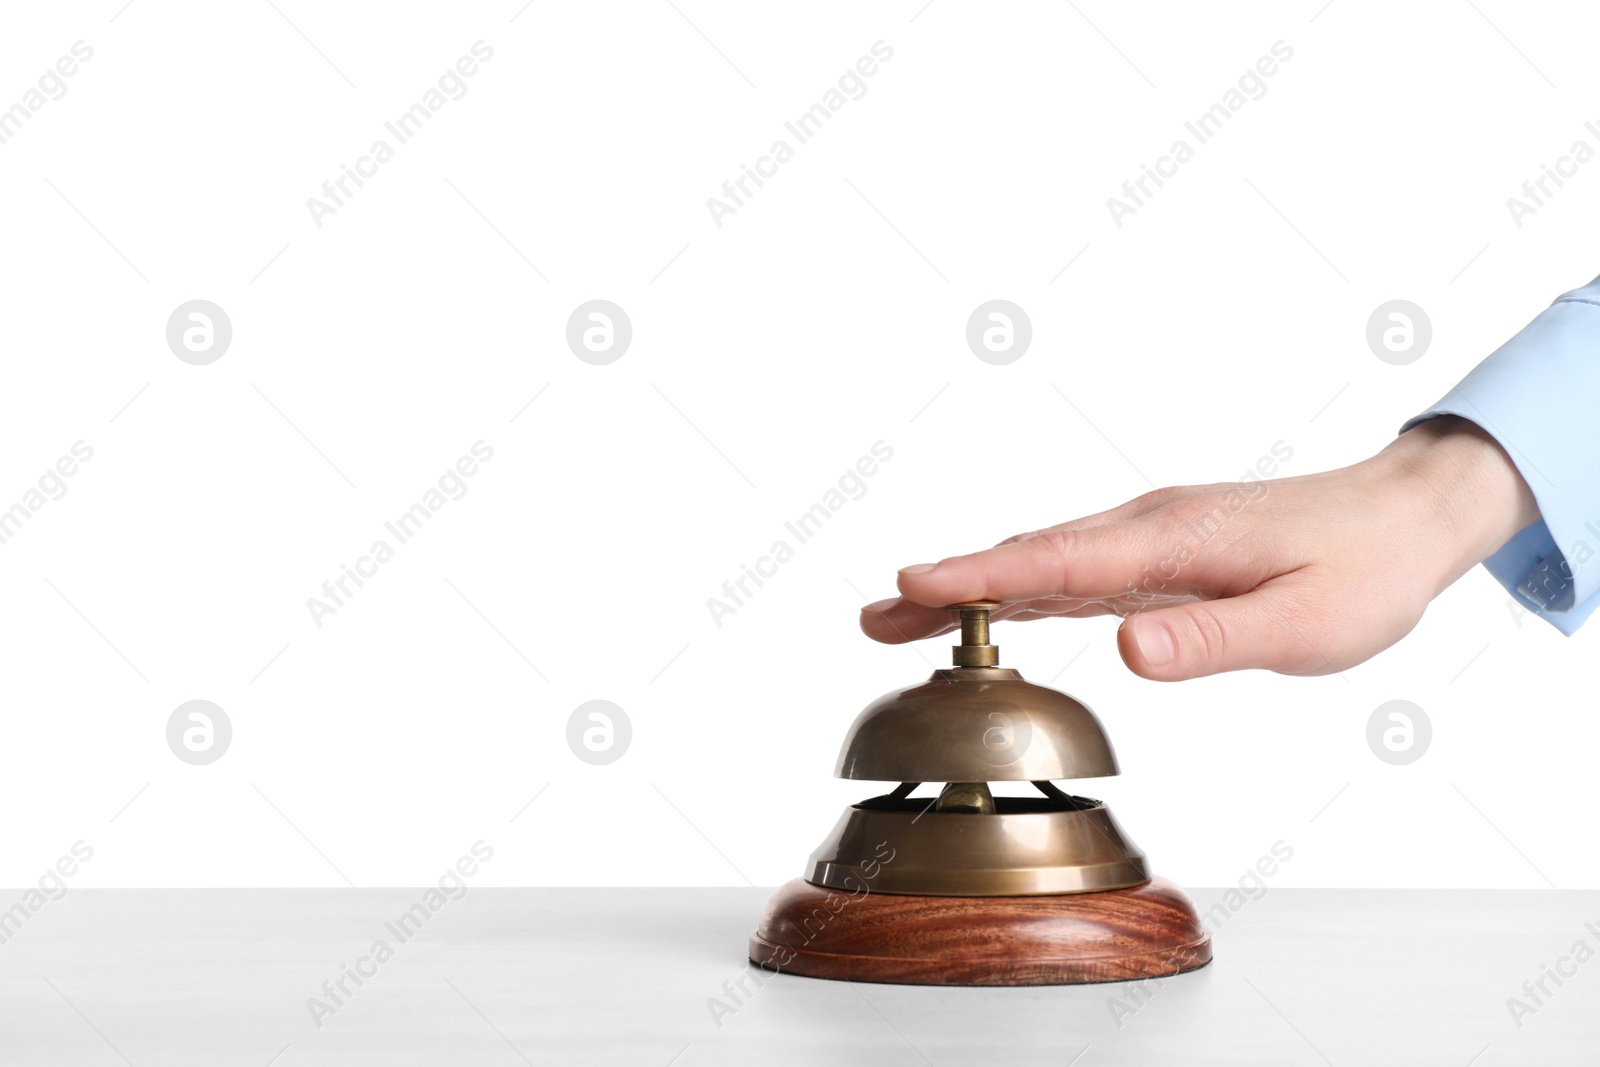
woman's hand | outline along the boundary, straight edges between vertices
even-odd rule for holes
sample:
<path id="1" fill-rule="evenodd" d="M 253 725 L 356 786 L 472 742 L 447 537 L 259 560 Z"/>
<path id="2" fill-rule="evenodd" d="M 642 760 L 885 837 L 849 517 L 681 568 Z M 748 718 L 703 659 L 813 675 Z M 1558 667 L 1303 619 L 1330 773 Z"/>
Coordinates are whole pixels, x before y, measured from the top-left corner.
<path id="1" fill-rule="evenodd" d="M 1345 469 L 1279 480 L 1168 488 L 1149 493 L 1106 512 L 1008 539 L 992 549 L 902 569 L 897 580 L 901 595 L 863 608 L 860 626 L 871 638 L 891 644 L 935 636 L 956 628 L 944 605 L 984 599 L 1005 602 L 995 618 L 1085 617 L 1116 612 L 1125 618 L 1118 632 L 1119 651 L 1130 670 L 1147 679 L 1172 681 L 1252 667 L 1305 676 L 1328 673 L 1361 663 L 1409 633 L 1432 598 L 1540 516 L 1532 494 L 1499 444 L 1470 421 L 1446 415 L 1428 420 L 1399 437 L 1376 456 Z"/>

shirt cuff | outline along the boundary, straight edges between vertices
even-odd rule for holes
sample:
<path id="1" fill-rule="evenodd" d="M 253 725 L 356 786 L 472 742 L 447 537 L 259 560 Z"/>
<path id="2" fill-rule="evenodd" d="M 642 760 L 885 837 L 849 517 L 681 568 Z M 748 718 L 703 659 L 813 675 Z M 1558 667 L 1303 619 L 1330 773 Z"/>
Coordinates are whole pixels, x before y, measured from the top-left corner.
<path id="1" fill-rule="evenodd" d="M 1600 399 L 1600 277 L 1586 286 L 1563 295 L 1519 333 L 1481 363 L 1434 405 L 1405 423 L 1402 432 L 1433 416 L 1452 414 L 1476 423 L 1504 448 L 1537 501 L 1542 519 L 1517 534 L 1483 563 L 1519 604 L 1570 636 L 1600 605 L 1600 418 L 1595 410 Z"/>

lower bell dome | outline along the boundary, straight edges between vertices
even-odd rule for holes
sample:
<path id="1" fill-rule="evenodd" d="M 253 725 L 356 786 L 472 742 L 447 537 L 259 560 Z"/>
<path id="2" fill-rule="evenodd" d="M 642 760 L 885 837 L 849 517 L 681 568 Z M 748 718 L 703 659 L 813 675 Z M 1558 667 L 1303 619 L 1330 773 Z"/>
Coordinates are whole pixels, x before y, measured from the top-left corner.
<path id="1" fill-rule="evenodd" d="M 996 796 L 992 815 L 934 810 L 934 802 L 897 794 L 875 798 L 850 807 L 810 858 L 806 882 L 843 891 L 942 896 L 1029 896 L 1095 892 L 1139 886 L 1151 880 L 1144 854 L 1129 840 L 1101 801 L 1056 792 L 1039 798 Z"/>

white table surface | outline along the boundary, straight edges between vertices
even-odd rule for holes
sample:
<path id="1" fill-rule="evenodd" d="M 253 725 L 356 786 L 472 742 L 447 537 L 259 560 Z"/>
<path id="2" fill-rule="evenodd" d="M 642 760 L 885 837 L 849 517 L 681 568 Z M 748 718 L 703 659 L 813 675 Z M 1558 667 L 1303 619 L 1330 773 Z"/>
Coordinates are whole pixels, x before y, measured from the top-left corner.
<path id="1" fill-rule="evenodd" d="M 1583 939 L 1599 950 L 1600 892 L 1271 890 L 1215 930 L 1216 960 L 1209 968 L 1141 989 L 1124 984 L 1016 989 L 962 989 L 855 984 L 777 975 L 716 1024 L 707 1002 L 745 974 L 744 944 L 769 889 L 475 889 L 446 904 L 403 944 L 384 925 L 420 899 L 422 890 L 75 890 L 45 905 L 0 947 L 0 1064 L 161 1065 L 457 1064 L 818 1065 L 1166 1064 L 1471 1065 L 1600 1063 L 1600 958 L 1587 961 L 1517 1027 L 1505 1002 Z M 395 951 L 334 1013 L 315 1026 L 307 1000 L 352 965 L 381 938 Z M 1220 892 L 1190 890 L 1203 912 Z M 1111 999 L 1139 1010 L 1115 1020 Z"/>

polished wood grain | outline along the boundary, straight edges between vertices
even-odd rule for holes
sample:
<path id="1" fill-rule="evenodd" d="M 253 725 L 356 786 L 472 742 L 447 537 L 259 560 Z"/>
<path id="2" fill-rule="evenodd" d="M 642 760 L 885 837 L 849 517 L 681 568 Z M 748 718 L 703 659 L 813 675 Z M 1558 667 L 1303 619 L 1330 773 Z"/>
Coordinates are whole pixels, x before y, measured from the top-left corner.
<path id="1" fill-rule="evenodd" d="M 870 892 L 854 895 L 794 879 L 771 897 L 749 942 L 749 959 L 770 970 L 814 977 L 888 983 L 985 986 L 1007 986 L 1109 982 L 1174 974 L 1199 968 L 1211 960 L 1211 944 L 1191 901 L 1177 885 L 1160 878 L 1133 888 L 1090 893 L 1023 897 L 967 897 L 894 895 Z"/>

